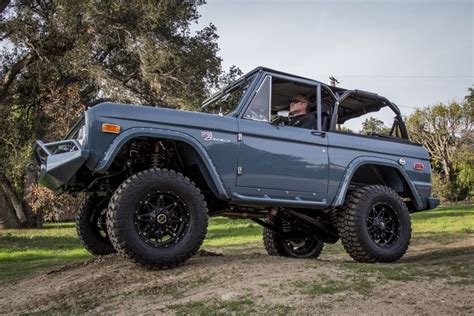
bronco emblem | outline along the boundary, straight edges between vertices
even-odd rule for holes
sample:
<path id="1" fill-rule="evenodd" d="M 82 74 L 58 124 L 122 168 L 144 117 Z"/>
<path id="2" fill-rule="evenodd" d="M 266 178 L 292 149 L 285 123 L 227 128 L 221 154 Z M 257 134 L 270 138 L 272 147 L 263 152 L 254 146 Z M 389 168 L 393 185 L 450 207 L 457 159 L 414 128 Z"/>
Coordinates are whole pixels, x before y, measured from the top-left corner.
<path id="1" fill-rule="evenodd" d="M 201 138 L 205 141 L 223 142 L 226 143 L 231 141 L 228 139 L 218 138 L 214 137 L 212 132 L 208 131 L 201 131 Z"/>

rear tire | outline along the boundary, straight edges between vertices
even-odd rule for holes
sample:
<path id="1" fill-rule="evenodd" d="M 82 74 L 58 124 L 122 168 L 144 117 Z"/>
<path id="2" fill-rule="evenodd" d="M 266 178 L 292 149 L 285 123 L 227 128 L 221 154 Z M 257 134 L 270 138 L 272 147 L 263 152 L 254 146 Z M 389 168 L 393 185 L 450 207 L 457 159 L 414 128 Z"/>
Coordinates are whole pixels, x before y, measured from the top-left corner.
<path id="1" fill-rule="evenodd" d="M 355 260 L 361 262 L 393 262 L 399 260 L 406 252 L 410 242 L 411 236 L 411 223 L 409 213 L 405 204 L 398 194 L 392 189 L 388 187 L 379 185 L 374 185 L 360 188 L 355 190 L 348 195 L 344 204 L 340 210 L 338 228 L 340 237 L 343 245 L 348 254 Z"/>
<path id="2" fill-rule="evenodd" d="M 106 226 L 106 218 L 107 208 L 109 200 L 109 196 L 99 196 L 95 194 L 89 194 L 83 201 L 78 210 L 76 217 L 76 231 L 81 242 L 88 251 L 94 255 L 104 255 L 111 254 L 116 252 L 108 236 Z"/>
<path id="3" fill-rule="evenodd" d="M 313 235 L 305 238 L 291 239 L 286 239 L 279 234 L 267 228 L 264 228 L 263 233 L 263 242 L 268 254 L 272 256 L 282 256 L 296 258 L 317 258 L 321 253 L 325 244 Z M 267 220 L 268 223 L 274 225 L 281 226 L 281 222 L 278 218 L 274 220 Z"/>
<path id="4" fill-rule="evenodd" d="M 150 169 L 134 175 L 125 181 L 115 192 L 110 202 L 107 220 L 107 228 L 111 237 L 112 243 L 119 253 L 123 254 L 135 262 L 149 268 L 156 268 L 163 269 L 175 267 L 183 263 L 196 253 L 203 241 L 207 232 L 208 218 L 206 202 L 198 189 L 190 179 L 172 170 L 160 169 Z"/>

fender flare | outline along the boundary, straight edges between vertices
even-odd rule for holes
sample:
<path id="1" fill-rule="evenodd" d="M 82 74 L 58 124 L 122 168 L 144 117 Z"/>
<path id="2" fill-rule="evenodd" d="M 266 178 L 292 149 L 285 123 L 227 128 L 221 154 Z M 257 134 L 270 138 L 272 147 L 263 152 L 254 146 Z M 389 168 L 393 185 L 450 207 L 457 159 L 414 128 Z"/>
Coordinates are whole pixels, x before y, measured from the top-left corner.
<path id="1" fill-rule="evenodd" d="M 347 167 L 341 182 L 337 191 L 336 196 L 332 204 L 333 208 L 342 205 L 344 202 L 347 191 L 351 180 L 353 176 L 360 166 L 371 164 L 374 165 L 379 165 L 391 167 L 395 168 L 398 172 L 407 185 L 411 195 L 413 196 L 412 201 L 417 210 L 423 209 L 424 204 L 414 184 L 410 179 L 406 172 L 399 164 L 392 160 L 384 158 L 367 156 L 361 156 L 351 161 Z"/>
<path id="2" fill-rule="evenodd" d="M 211 177 L 213 184 L 217 190 L 218 197 L 225 199 L 229 199 L 229 196 L 219 175 L 210 157 L 202 144 L 198 142 L 195 138 L 188 134 L 182 132 L 156 128 L 130 128 L 123 132 L 117 137 L 112 142 L 104 153 L 94 169 L 94 172 L 103 173 L 107 171 L 118 153 L 124 144 L 134 138 L 141 137 L 149 137 L 170 139 L 184 142 L 189 145 L 198 153 Z"/>

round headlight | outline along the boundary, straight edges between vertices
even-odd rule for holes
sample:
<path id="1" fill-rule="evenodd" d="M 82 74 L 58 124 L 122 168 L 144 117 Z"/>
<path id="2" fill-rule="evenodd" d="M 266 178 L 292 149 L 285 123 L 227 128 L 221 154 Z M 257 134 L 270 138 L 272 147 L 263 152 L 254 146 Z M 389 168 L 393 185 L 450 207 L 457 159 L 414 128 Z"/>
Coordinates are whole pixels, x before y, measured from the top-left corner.
<path id="1" fill-rule="evenodd" d="M 81 127 L 78 133 L 77 139 L 78 143 L 82 146 L 84 145 L 84 143 L 86 136 L 86 127 L 85 125 Z"/>

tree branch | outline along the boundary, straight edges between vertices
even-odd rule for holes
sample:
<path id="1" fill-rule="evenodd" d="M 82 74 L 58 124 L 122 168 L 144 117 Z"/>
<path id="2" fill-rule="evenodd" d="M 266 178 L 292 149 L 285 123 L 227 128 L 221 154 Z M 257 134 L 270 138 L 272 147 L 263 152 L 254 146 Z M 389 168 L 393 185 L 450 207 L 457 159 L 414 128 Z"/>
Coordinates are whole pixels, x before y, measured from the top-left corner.
<path id="1" fill-rule="evenodd" d="M 9 88 L 15 79 L 18 74 L 27 66 L 33 61 L 36 55 L 32 52 L 29 52 L 8 70 L 3 76 L 1 81 L 0 92 L 0 100 L 2 100 L 7 95 L 8 91 Z"/>

